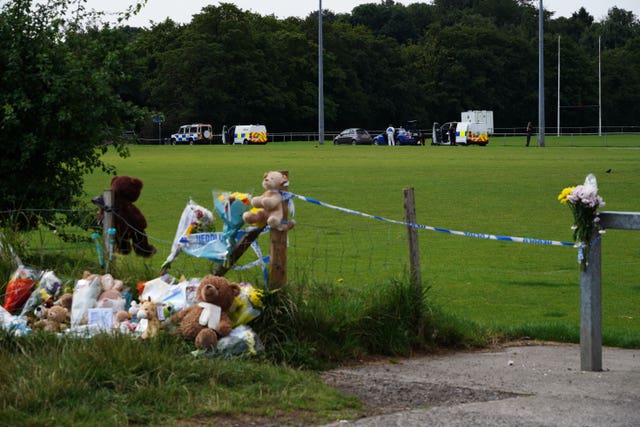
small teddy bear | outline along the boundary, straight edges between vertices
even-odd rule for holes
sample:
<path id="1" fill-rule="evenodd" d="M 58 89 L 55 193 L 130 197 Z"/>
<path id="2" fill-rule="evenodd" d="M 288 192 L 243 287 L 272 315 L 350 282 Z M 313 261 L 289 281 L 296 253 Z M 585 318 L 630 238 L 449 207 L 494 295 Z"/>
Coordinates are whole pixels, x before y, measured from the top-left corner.
<path id="1" fill-rule="evenodd" d="M 243 213 L 243 219 L 246 223 L 255 224 L 265 223 L 273 229 L 284 230 L 285 226 L 282 224 L 284 217 L 284 213 L 282 205 L 283 199 L 282 195 L 280 191 L 285 190 L 288 186 L 289 181 L 286 173 L 278 171 L 269 171 L 264 174 L 262 185 L 266 191 L 260 196 L 252 197 L 251 202 L 252 206 L 259 209 L 250 211 Z M 292 222 L 287 227 L 292 228 Z"/>
<path id="2" fill-rule="evenodd" d="M 141 338 L 146 339 L 155 337 L 159 332 L 161 325 L 158 316 L 157 308 L 156 304 L 149 299 L 149 300 L 142 302 L 137 313 L 137 318 L 139 319 L 138 326 L 144 328 Z"/>
<path id="3" fill-rule="evenodd" d="M 73 294 L 69 293 L 63 293 L 54 303 L 54 305 L 59 305 L 66 308 L 70 313 L 72 306 L 72 304 Z"/>
<path id="4" fill-rule="evenodd" d="M 33 324 L 34 329 L 41 329 L 48 332 L 60 332 L 69 328 L 70 320 L 70 315 L 68 310 L 64 307 L 60 305 L 54 305 L 48 308 L 44 308 L 42 312 L 42 318 Z"/>
<path id="5" fill-rule="evenodd" d="M 240 286 L 223 277 L 208 274 L 201 282 L 196 292 L 197 304 L 188 307 L 174 314 L 170 319 L 170 323 L 179 323 L 177 331 L 184 339 L 194 340 L 196 347 L 204 349 L 213 348 L 217 345 L 218 339 L 230 334 L 232 326 L 228 313 L 235 299 L 240 293 Z"/>

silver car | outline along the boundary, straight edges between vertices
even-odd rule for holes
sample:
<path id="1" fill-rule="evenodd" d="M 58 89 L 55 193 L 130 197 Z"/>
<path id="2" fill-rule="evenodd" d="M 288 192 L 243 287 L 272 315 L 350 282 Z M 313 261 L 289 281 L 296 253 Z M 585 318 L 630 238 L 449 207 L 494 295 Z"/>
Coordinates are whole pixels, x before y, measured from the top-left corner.
<path id="1" fill-rule="evenodd" d="M 344 130 L 338 135 L 333 140 L 334 145 L 342 144 L 361 145 L 371 145 L 373 142 L 373 140 L 369 133 L 363 128 L 350 128 Z"/>

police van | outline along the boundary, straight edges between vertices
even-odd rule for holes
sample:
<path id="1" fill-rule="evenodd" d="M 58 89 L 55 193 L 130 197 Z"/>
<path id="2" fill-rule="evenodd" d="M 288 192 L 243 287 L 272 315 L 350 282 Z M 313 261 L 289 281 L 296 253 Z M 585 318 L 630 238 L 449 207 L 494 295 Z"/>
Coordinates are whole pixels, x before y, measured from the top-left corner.
<path id="1" fill-rule="evenodd" d="M 212 143 L 213 137 L 212 126 L 209 124 L 196 123 L 198 124 L 192 124 L 184 125 L 179 128 L 178 132 L 171 135 L 170 140 L 172 145 L 176 145 L 178 143 L 183 143 L 193 145 L 195 144 Z"/>
<path id="2" fill-rule="evenodd" d="M 467 145 L 476 144 L 481 146 L 485 146 L 489 143 L 489 138 L 493 133 L 494 129 L 493 124 L 493 111 L 485 110 L 474 110 L 461 113 L 461 120 L 458 122 L 448 122 L 441 125 L 437 122 L 433 123 L 432 134 L 432 145 Z"/>
<path id="3" fill-rule="evenodd" d="M 264 125 L 237 125 L 233 127 L 233 144 L 266 144 L 268 140 L 268 136 L 266 128 Z"/>

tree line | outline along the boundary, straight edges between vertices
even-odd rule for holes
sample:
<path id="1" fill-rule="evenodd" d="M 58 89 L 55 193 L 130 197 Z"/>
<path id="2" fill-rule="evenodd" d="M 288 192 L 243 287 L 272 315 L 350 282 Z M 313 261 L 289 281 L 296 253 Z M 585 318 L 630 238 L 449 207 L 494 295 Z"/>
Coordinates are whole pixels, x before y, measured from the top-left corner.
<path id="1" fill-rule="evenodd" d="M 497 127 L 522 127 L 530 120 L 536 122 L 538 91 L 538 2 L 530 0 L 435 0 L 433 4 L 417 3 L 406 6 L 390 0 L 357 6 L 347 15 L 323 10 L 325 127 L 334 130 L 355 126 L 378 129 L 416 119 L 422 127 L 430 127 L 431 122 L 455 120 L 462 111 L 473 109 L 493 110 Z M 87 35 L 113 40 L 112 48 L 126 61 L 131 80 L 119 92 L 128 99 L 162 114 L 170 130 L 184 123 L 203 121 L 220 124 L 263 123 L 272 131 L 307 131 L 317 129 L 318 13 L 303 18 L 280 19 L 244 11 L 229 3 L 204 7 L 188 24 L 180 25 L 169 19 L 146 28 L 96 28 Z M 544 47 L 547 126 L 556 124 L 558 36 L 560 37 L 562 126 L 594 126 L 598 121 L 599 83 L 602 89 L 603 123 L 607 125 L 638 124 L 640 113 L 636 106 L 640 93 L 640 23 L 634 13 L 613 7 L 599 23 L 583 7 L 568 17 L 555 18 L 546 11 Z M 153 134 L 153 126 L 148 122 L 143 132 Z M 599 63 L 602 77 L 599 82 Z"/>
<path id="2" fill-rule="evenodd" d="M 146 138 L 157 138 L 157 126 L 151 118 L 162 117 L 164 129 L 175 129 L 184 123 L 209 122 L 218 130 L 223 124 L 264 123 L 270 131 L 309 131 L 317 128 L 318 16 L 312 12 L 306 18 L 262 16 L 227 3 L 206 6 L 185 25 L 168 19 L 142 28 L 102 23 L 100 16 L 85 10 L 86 0 L 8 0 L 0 8 L 0 140 L 4 149 L 0 161 L 0 211 L 28 207 L 69 208 L 82 192 L 83 176 L 97 168 L 113 171 L 100 156 L 111 144 L 124 156 L 128 154 L 122 131 L 134 131 Z M 429 128 L 432 121 L 453 121 L 466 109 L 494 110 L 495 127 L 521 127 L 537 118 L 538 80 L 538 11 L 534 0 L 437 0 L 405 6 L 390 0 L 356 6 L 350 13 L 338 14 L 323 10 L 325 128 L 332 131 L 354 126 L 378 129 L 416 119 L 422 128 Z M 586 126 L 596 124 L 600 82 L 602 89 L 602 116 L 604 125 L 636 125 L 640 119 L 640 23 L 633 13 L 613 6 L 599 22 L 582 8 L 566 18 L 545 13 L 545 74 L 547 127 L 556 124 L 557 82 L 557 39 L 561 39 L 561 100 L 563 126 Z M 147 0 L 138 0 L 121 18 L 139 10 Z"/>

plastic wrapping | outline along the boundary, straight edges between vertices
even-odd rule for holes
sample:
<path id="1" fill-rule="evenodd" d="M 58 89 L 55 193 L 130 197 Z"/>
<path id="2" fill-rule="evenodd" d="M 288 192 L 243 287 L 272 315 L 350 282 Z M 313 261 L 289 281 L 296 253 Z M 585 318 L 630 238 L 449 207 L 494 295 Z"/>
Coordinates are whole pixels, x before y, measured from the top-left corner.
<path id="1" fill-rule="evenodd" d="M 245 355 L 249 356 L 253 356 L 260 352 L 264 351 L 264 347 L 258 335 L 247 325 L 242 325 L 233 329 L 229 335 L 220 339 L 216 348 L 216 354 L 220 354 L 225 358 L 229 358 L 235 356 L 241 356 Z"/>
<path id="2" fill-rule="evenodd" d="M 21 316 L 17 316 L 13 315 L 6 310 L 2 307 L 0 307 L 0 328 L 10 332 L 17 336 L 25 335 L 31 332 L 31 329 L 27 325 L 27 319 Z"/>
<path id="3" fill-rule="evenodd" d="M 246 283 L 240 283 L 241 292 L 235 299 L 233 304 L 229 312 L 229 316 L 233 326 L 246 325 L 261 314 L 262 300 L 263 291 L 254 287 L 253 285 Z"/>
<path id="4" fill-rule="evenodd" d="M 32 287 L 34 286 L 40 275 L 40 272 L 32 268 L 21 265 L 14 272 L 11 276 L 6 288 L 4 304 L 3 306 L 9 313 L 13 314 L 17 312 L 21 309 L 30 297 Z"/>
<path id="5" fill-rule="evenodd" d="M 26 316 L 33 312 L 36 307 L 50 299 L 55 300 L 61 291 L 62 285 L 62 281 L 55 275 L 53 271 L 45 271 L 43 274 L 38 283 L 37 287 L 31 293 L 28 299 L 23 306 L 20 316 Z"/>
<path id="6" fill-rule="evenodd" d="M 231 192 L 221 192 L 213 191 L 214 201 L 214 207 L 216 212 L 224 222 L 222 234 L 222 238 L 226 245 L 227 251 L 230 252 L 235 245 L 238 231 L 244 225 L 243 214 L 251 208 L 251 194 L 247 193 Z"/>
<path id="7" fill-rule="evenodd" d="M 187 204 L 181 215 L 172 246 L 171 252 L 161 267 L 167 268 L 188 243 L 191 235 L 197 233 L 207 231 L 215 219 L 213 213 L 209 210 L 197 204 L 190 199 Z"/>
<path id="8" fill-rule="evenodd" d="M 95 307 L 97 300 L 102 290 L 101 279 L 100 275 L 91 275 L 85 278 L 77 280 L 74 289 L 72 303 L 70 325 L 72 329 L 88 321 L 88 310 Z"/>
<path id="9" fill-rule="evenodd" d="M 195 294 L 200 282 L 200 278 L 194 278 L 177 283 L 167 283 L 165 275 L 147 282 L 140 297 L 140 301 L 145 301 L 149 300 L 162 305 L 163 309 L 160 316 L 166 318 L 188 306 L 195 304 L 196 300 Z"/>

